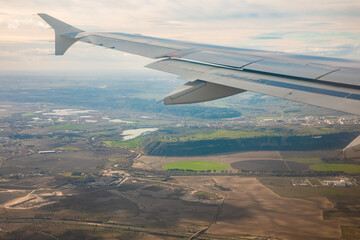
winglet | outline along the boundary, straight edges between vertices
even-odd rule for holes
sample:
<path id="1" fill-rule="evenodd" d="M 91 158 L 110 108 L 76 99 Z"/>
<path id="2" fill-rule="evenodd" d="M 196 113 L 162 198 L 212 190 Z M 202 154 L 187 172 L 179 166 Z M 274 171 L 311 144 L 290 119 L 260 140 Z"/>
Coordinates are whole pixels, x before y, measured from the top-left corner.
<path id="1" fill-rule="evenodd" d="M 55 55 L 63 55 L 69 47 L 73 45 L 77 40 L 77 39 L 69 37 L 70 36 L 63 36 L 66 34 L 83 32 L 83 31 L 70 25 L 48 15 L 49 14 L 42 13 L 38 13 L 39 16 L 54 29 L 55 33 Z"/>

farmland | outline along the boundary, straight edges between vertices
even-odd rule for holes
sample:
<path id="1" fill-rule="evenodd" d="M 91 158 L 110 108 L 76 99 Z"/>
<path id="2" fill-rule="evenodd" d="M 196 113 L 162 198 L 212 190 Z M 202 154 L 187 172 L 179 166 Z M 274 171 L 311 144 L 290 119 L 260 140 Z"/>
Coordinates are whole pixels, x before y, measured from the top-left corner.
<path id="1" fill-rule="evenodd" d="M 300 126 L 282 126 L 282 128 L 274 127 L 248 127 L 226 129 L 221 129 L 209 130 L 203 129 L 199 130 L 187 129 L 185 136 L 183 129 L 177 131 L 172 129 L 176 133 L 169 136 L 165 136 L 160 140 L 167 142 L 176 142 L 199 141 L 209 140 L 226 139 L 237 139 L 248 138 L 263 137 L 286 136 L 296 136 L 319 135 L 332 134 L 342 132 L 352 132 L 355 130 L 359 131 L 357 127 L 355 129 L 348 126 L 343 126 L 338 128 L 330 127 L 319 127 L 307 128 Z"/>
<path id="2" fill-rule="evenodd" d="M 294 162 L 289 162 L 285 164 L 285 162 L 284 161 L 276 160 L 244 160 L 246 161 L 241 161 L 235 162 L 231 164 L 232 168 L 241 170 L 252 171 L 262 171 L 271 172 L 278 171 L 276 172 L 293 171 L 303 171 L 307 169 L 307 166 L 304 165 L 300 163 Z"/>
<path id="3" fill-rule="evenodd" d="M 350 164 L 328 164 L 325 163 L 321 164 L 312 165 L 309 167 L 313 170 L 320 171 L 330 171 L 343 172 L 351 174 L 356 174 L 360 173 L 360 165 Z"/>
<path id="4" fill-rule="evenodd" d="M 81 149 L 78 148 L 73 146 L 65 145 L 63 146 L 61 146 L 55 149 L 63 150 L 72 151 L 77 151 Z"/>
<path id="5" fill-rule="evenodd" d="M 138 148 L 140 143 L 144 140 L 144 137 L 139 137 L 139 138 L 123 141 L 104 141 L 105 144 L 110 147 L 116 147 L 125 148 L 134 149 Z"/>
<path id="6" fill-rule="evenodd" d="M 322 163 L 322 162 L 321 158 L 289 158 L 285 160 L 287 161 L 300 163 L 307 164 L 317 164 Z"/>
<path id="7" fill-rule="evenodd" d="M 171 138 L 168 140 L 169 142 L 176 141 L 184 142 L 189 141 L 213 140 L 218 139 L 231 139 L 248 138 L 264 136 L 280 136 L 280 134 L 273 131 L 246 131 L 228 130 L 221 129 L 213 131 L 212 131 L 194 134 L 195 135 L 190 135 L 178 138 Z"/>
<path id="8" fill-rule="evenodd" d="M 329 187 L 320 185 L 316 187 L 295 187 L 290 184 L 291 180 L 298 179 L 294 177 L 258 177 L 259 182 L 270 189 L 277 194 L 282 197 L 287 198 L 307 198 L 320 197 L 324 197 L 332 199 L 334 198 L 343 197 L 347 199 L 358 199 L 360 195 L 360 188 L 345 188 Z M 314 178 L 309 180 L 315 180 Z"/>
<path id="9" fill-rule="evenodd" d="M 57 125 L 51 126 L 48 128 L 55 130 L 81 130 L 89 128 L 87 127 L 89 126 L 81 125 L 67 125 L 59 124 Z"/>
<path id="10" fill-rule="evenodd" d="M 122 81 L 132 85 L 128 88 L 120 81 L 90 81 L 93 86 L 87 88 L 89 81 L 68 82 L 71 86 L 66 87 L 64 81 L 57 82 L 63 87 L 56 89 L 55 82 L 41 82 L 45 89 L 23 89 L 24 84 L 35 83 L 31 81 L 15 82 L 7 79 L 16 90 L 1 89 L 0 122 L 0 213 L 0 239 L 57 239 L 116 239 L 187 239 L 197 231 L 209 227 L 198 239 L 334 239 L 359 235 L 360 197 L 359 176 L 338 173 L 340 165 L 330 167 L 329 163 L 343 163 L 360 164 L 358 160 L 337 159 L 341 149 L 354 139 L 360 132 L 359 117 L 340 115 L 336 113 L 326 114 L 326 110 L 303 105 L 292 105 L 284 100 L 252 98 L 241 102 L 227 99 L 203 105 L 187 106 L 164 106 L 155 102 L 177 86 L 178 82 L 164 81 L 164 85 L 149 81 Z M 353 185 L 345 183 L 346 187 L 338 187 L 325 182 L 345 180 L 351 181 Z M 147 92 L 139 90 L 138 85 L 146 86 Z M 310 170 L 320 166 L 318 171 Z"/>
<path id="11" fill-rule="evenodd" d="M 30 117 L 35 116 L 35 113 L 31 112 L 28 112 L 20 114 L 24 117 Z"/>
<path id="12" fill-rule="evenodd" d="M 180 161 L 182 162 L 178 162 L 168 163 L 163 165 L 162 168 L 166 170 L 177 169 L 181 171 L 191 170 L 194 171 L 222 171 L 228 169 L 230 166 L 227 164 L 215 162 L 201 161 Z"/>

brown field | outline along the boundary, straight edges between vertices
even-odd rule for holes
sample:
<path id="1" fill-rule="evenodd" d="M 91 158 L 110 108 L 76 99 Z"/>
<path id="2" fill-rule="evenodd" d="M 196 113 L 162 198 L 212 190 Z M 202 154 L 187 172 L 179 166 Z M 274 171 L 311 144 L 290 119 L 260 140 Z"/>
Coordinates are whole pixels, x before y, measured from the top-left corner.
<path id="1" fill-rule="evenodd" d="M 334 158 L 342 151 L 340 150 L 318 150 L 314 151 L 281 151 L 281 157 L 286 158 L 329 158 Z"/>
<path id="2" fill-rule="evenodd" d="M 70 225 L 77 230 L 82 229 L 84 224 L 107 224 L 107 229 L 112 227 L 125 230 L 127 234 L 141 232 L 130 238 L 122 239 L 173 239 L 172 234 L 188 237 L 193 233 L 210 224 L 213 215 L 216 210 L 217 200 L 199 201 L 194 196 L 197 191 L 204 190 L 200 181 L 199 186 L 189 187 L 175 179 L 170 182 L 164 182 L 159 179 L 146 179 L 131 178 L 118 186 L 100 188 L 94 188 L 73 178 L 53 179 L 55 183 L 53 189 L 64 192 L 63 196 L 48 195 L 49 191 L 37 191 L 27 191 L 2 189 L 0 197 L 5 196 L 4 203 L 0 205 L 0 229 L 4 230 L 0 234 L 0 239 L 14 239 L 13 236 L 29 234 L 29 239 L 36 235 L 41 234 L 38 227 L 43 223 L 52 223 L 59 226 L 54 229 L 46 229 L 53 235 L 60 236 L 65 233 Z M 82 232 L 86 235 L 95 236 L 91 227 L 89 232 Z M 154 237 L 163 234 L 170 236 L 165 238 Z M 209 184 L 215 184 L 209 179 L 204 179 Z M 80 236 L 72 239 L 83 239 Z M 41 185 L 32 183 L 34 187 Z M 3 237 L 4 233 L 10 233 Z M 116 233 L 118 238 L 121 234 Z M 104 232 L 99 235 L 104 236 Z M 30 226 L 26 227 L 29 222 Z"/>
<path id="3" fill-rule="evenodd" d="M 0 174 L 23 173 L 30 173 L 36 170 L 40 170 L 56 172 L 84 172 L 91 173 L 95 171 L 96 167 L 101 166 L 111 166 L 111 161 L 108 159 L 116 159 L 120 157 L 126 158 L 133 154 L 129 150 L 117 149 L 116 150 L 106 151 L 95 151 L 91 150 L 75 151 L 73 152 L 64 150 L 61 152 L 46 154 L 39 154 L 37 153 L 8 159 L 5 163 L 5 167 L 0 168 Z M 18 167 L 22 170 L 17 170 Z"/>
<path id="4" fill-rule="evenodd" d="M 223 209 L 216 224 L 212 225 L 206 233 L 217 235 L 217 234 L 233 236 L 249 233 L 248 234 L 277 237 L 283 239 L 339 239 L 338 222 L 331 220 L 322 220 L 322 210 L 326 209 L 330 209 L 334 206 L 325 198 L 318 198 L 300 199 L 282 198 L 277 195 L 257 181 L 255 178 L 225 177 L 213 177 L 217 184 L 233 189 L 230 191 L 226 192 L 226 198 L 224 202 Z"/>
<path id="5" fill-rule="evenodd" d="M 187 238 L 197 231 L 210 227 L 199 239 L 227 239 L 231 238 L 244 239 L 256 236 L 270 237 L 272 239 L 337 239 L 341 236 L 358 234 L 356 218 L 349 218 L 345 210 L 328 196 L 336 196 L 343 201 L 344 196 L 350 199 L 359 199 L 349 194 L 359 187 L 339 189 L 324 187 L 310 187 L 298 188 L 291 185 L 291 178 L 261 177 L 260 182 L 255 178 L 232 176 L 195 176 L 157 177 L 153 175 L 128 175 L 121 184 L 109 184 L 114 178 L 96 175 L 73 176 L 60 173 L 43 176 L 28 176 L 17 178 L 10 178 L 0 183 L 0 227 L 4 232 L 0 234 L 0 239 L 5 233 L 23 235 L 43 234 L 38 228 L 44 224 L 53 224 L 52 229 L 44 227 L 45 231 L 59 238 L 65 234 L 81 237 L 76 230 L 85 229 L 82 236 L 105 236 L 107 232 L 119 237 L 126 236 L 130 239 L 174 239 L 178 237 Z M 16 173 L 18 169 L 32 171 L 36 165 L 45 170 L 59 169 L 65 172 L 81 171 L 92 172 L 99 165 L 112 165 L 108 159 L 114 159 L 118 156 L 127 156 L 132 153 L 121 150 L 105 152 L 90 150 L 75 151 L 44 155 L 37 154 L 9 159 L 6 167 L 0 169 L 0 173 Z M 266 152 L 247 152 L 224 155 L 197 157 L 157 157 L 143 156 L 136 160 L 135 167 L 139 168 L 160 170 L 163 164 L 178 161 L 213 161 L 230 164 L 255 164 L 264 162 L 267 167 L 274 162 L 279 163 L 278 168 L 284 168 L 281 154 L 275 150 Z M 99 224 L 98 231 L 93 230 L 93 224 Z M 358 206 L 358 202 L 351 202 L 351 206 Z M 11 234 L 3 239 L 14 239 Z M 276 170 L 277 165 L 268 170 Z M 293 162 L 288 162 L 291 169 Z M 326 190 L 328 195 L 322 194 Z"/>
<path id="6" fill-rule="evenodd" d="M 85 151 L 76 153 L 68 152 L 45 154 L 36 154 L 28 156 L 20 157 L 13 159 L 7 161 L 7 164 L 13 166 L 21 166 L 33 170 L 33 166 L 40 166 L 40 169 L 50 171 L 57 171 L 59 172 L 64 171 L 68 172 L 79 171 L 85 171 L 92 168 L 93 170 L 97 165 L 101 165 L 105 164 L 105 160 L 96 156 L 90 151 Z"/>
<path id="7" fill-rule="evenodd" d="M 53 224 L 53 229 L 44 228 L 49 233 L 58 237 L 65 233 L 77 236 L 77 232 L 66 233 L 69 228 L 77 231 L 84 228 L 89 230 L 81 234 L 93 236 L 98 234 L 102 236 L 113 226 L 108 232 L 118 236 L 125 234 L 136 233 L 130 239 L 174 239 L 174 235 L 186 237 L 210 225 L 203 237 L 210 239 L 228 239 L 232 237 L 246 239 L 245 235 L 270 237 L 274 239 L 338 239 L 340 226 L 355 226 L 354 222 L 346 221 L 342 217 L 323 221 L 322 214 L 323 210 L 334 210 L 334 205 L 324 197 L 290 198 L 280 197 L 262 184 L 255 178 L 248 178 L 233 176 L 177 176 L 164 181 L 163 178 L 130 178 L 120 185 L 101 189 L 92 187 L 73 178 L 64 178 L 48 179 L 48 184 L 54 181 L 52 189 L 32 192 L 15 190 L 9 191 L 3 190 L 2 195 L 6 198 L 5 202 L 10 203 L 10 193 L 14 199 L 25 200 L 20 197 L 39 195 L 32 201 L 37 201 L 33 208 L 25 208 L 28 206 L 18 205 L 22 210 L 10 207 L 5 203 L 0 210 L 0 228 L 9 233 L 18 234 L 43 234 L 38 230 L 42 223 Z M 33 187 L 37 188 L 46 183 L 37 182 L 39 178 L 31 179 Z M 53 193 L 55 190 L 64 192 L 63 196 L 48 195 L 48 197 L 39 194 Z M 95 231 L 92 227 L 84 227 L 84 220 L 86 225 L 99 224 L 99 228 Z M 15 188 L 15 182 L 19 184 L 25 180 L 14 180 L 12 184 Z M 217 214 L 219 205 L 223 199 L 222 210 Z M 172 235 L 165 237 L 157 238 L 163 233 Z M 51 201 L 54 203 L 44 205 L 45 201 Z M 213 223 L 214 216 L 218 216 L 217 221 Z M 25 204 L 33 204 L 31 201 Z"/>

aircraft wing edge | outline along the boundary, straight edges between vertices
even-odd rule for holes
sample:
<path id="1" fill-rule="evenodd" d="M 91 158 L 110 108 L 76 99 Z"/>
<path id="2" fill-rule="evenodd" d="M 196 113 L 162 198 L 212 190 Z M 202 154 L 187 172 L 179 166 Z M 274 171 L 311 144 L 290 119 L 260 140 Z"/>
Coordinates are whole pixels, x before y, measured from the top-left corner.
<path id="1" fill-rule="evenodd" d="M 268 76 L 260 74 L 251 74 L 240 70 L 226 69 L 216 66 L 211 66 L 197 62 L 191 62 L 178 59 L 166 59 L 154 62 L 145 67 L 177 75 L 184 79 L 202 80 L 203 81 L 232 88 L 236 88 L 242 91 L 250 91 L 312 105 L 348 113 L 360 115 L 360 90 L 334 87 L 323 84 L 299 81 L 273 76 Z"/>

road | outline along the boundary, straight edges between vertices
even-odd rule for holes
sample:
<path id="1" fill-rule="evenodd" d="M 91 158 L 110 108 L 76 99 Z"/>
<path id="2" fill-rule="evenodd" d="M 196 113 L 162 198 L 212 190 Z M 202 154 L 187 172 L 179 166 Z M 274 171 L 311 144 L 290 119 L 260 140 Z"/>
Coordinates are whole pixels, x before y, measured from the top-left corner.
<path id="1" fill-rule="evenodd" d="M 127 231 L 140 232 L 146 233 L 154 235 L 165 236 L 180 238 L 187 238 L 191 235 L 187 233 L 177 233 L 154 229 L 148 229 L 140 227 L 136 227 L 125 225 L 113 223 L 109 224 L 110 223 L 102 223 L 87 221 L 74 220 L 66 219 L 62 219 L 40 218 L 0 218 L 0 222 L 5 223 L 28 223 L 41 222 L 62 223 L 84 225 L 94 226 L 106 228 L 119 229 Z"/>

